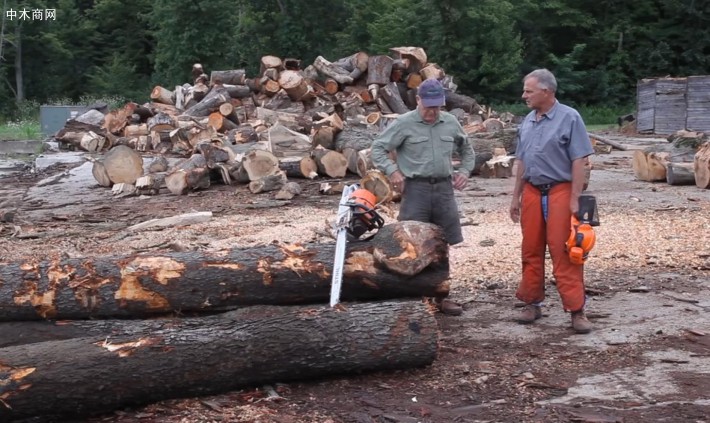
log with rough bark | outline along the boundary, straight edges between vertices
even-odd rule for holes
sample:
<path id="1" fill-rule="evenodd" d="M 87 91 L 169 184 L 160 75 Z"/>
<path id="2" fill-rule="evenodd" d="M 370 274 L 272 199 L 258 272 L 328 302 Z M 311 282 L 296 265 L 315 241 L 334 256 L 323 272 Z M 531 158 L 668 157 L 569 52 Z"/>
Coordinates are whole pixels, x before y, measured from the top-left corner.
<path id="1" fill-rule="evenodd" d="M 245 81 L 246 73 L 244 69 L 236 69 L 232 70 L 212 71 L 210 74 L 210 85 L 228 84 L 231 85 L 244 85 Z"/>
<path id="2" fill-rule="evenodd" d="M 227 92 L 232 99 L 239 99 L 251 96 L 252 90 L 248 86 L 244 85 L 223 84 L 222 86 L 227 90 Z"/>
<path id="3" fill-rule="evenodd" d="M 218 111 L 211 113 L 208 118 L 208 125 L 212 127 L 216 132 L 223 133 L 237 128 L 237 124 L 231 121 L 218 110 Z M 229 105 L 229 103 L 225 103 L 221 106 Z"/>
<path id="4" fill-rule="evenodd" d="M 350 56 L 337 60 L 333 65 L 340 67 L 349 72 L 350 72 L 349 76 L 354 80 L 358 78 L 368 69 L 368 65 L 369 55 L 366 53 L 361 51 L 354 54 Z"/>
<path id="5" fill-rule="evenodd" d="M 446 101 L 446 109 L 449 110 L 459 108 L 470 114 L 478 114 L 483 112 L 483 110 L 479 104 L 472 97 L 461 94 L 456 93 L 449 91 L 445 91 Z"/>
<path id="6" fill-rule="evenodd" d="M 310 117 L 302 114 L 292 113 L 282 111 L 270 110 L 259 106 L 256 110 L 256 115 L 257 119 L 262 120 L 269 126 L 273 126 L 278 122 L 292 130 L 303 133 L 309 133 L 313 123 Z"/>
<path id="7" fill-rule="evenodd" d="M 172 117 L 164 113 L 158 113 L 152 117 L 146 122 L 148 131 L 152 132 L 170 131 L 176 128 L 176 124 Z"/>
<path id="8" fill-rule="evenodd" d="M 367 171 L 365 175 L 360 181 L 360 185 L 375 195 L 377 204 L 386 203 L 392 200 L 398 194 L 393 188 L 389 180 L 385 174 L 379 170 L 375 169 L 372 169 Z"/>
<path id="9" fill-rule="evenodd" d="M 0 321 L 50 319 L 79 319 L 93 317 L 143 317 L 177 311 L 188 312 L 221 310 L 231 306 L 261 304 L 301 304 L 327 301 L 329 297 L 334 248 L 332 244 L 270 244 L 252 248 L 213 252 L 198 251 L 157 253 L 116 257 L 101 257 L 71 258 L 41 261 L 29 259 L 14 263 L 0 263 Z M 387 225 L 369 242 L 349 244 L 345 259 L 342 299 L 357 300 L 397 298 L 411 296 L 446 296 L 449 289 L 448 249 L 442 230 L 434 224 L 408 221 Z"/>
<path id="10" fill-rule="evenodd" d="M 276 173 L 262 177 L 258 179 L 251 181 L 248 186 L 249 190 L 254 194 L 278 190 L 282 188 L 287 182 L 287 178 L 285 172 L 279 169 Z"/>
<path id="11" fill-rule="evenodd" d="M 355 125 L 351 124 L 344 128 L 336 137 L 335 150 L 343 152 L 346 148 L 351 148 L 357 151 L 363 150 L 371 147 L 373 140 L 377 137 L 378 133 L 375 128 L 361 125 Z M 378 114 L 378 120 L 381 115 Z"/>
<path id="12" fill-rule="evenodd" d="M 423 48 L 417 47 L 395 47 L 390 49 L 391 55 L 396 59 L 406 59 L 408 65 L 406 69 L 406 73 L 418 73 L 428 61 L 427 56 Z"/>
<path id="13" fill-rule="evenodd" d="M 278 81 L 279 84 L 293 101 L 302 101 L 307 100 L 306 95 L 310 93 L 312 94 L 312 89 L 308 84 L 305 78 L 297 71 L 286 70 L 280 73 Z"/>
<path id="14" fill-rule="evenodd" d="M 348 85 L 353 83 L 353 79 L 348 71 L 330 62 L 321 56 L 318 56 L 314 61 L 313 65 L 320 73 L 329 77 L 333 79 L 339 83 L 339 84 Z"/>
<path id="15" fill-rule="evenodd" d="M 390 81 L 390 77 L 392 70 L 393 59 L 391 57 L 383 55 L 377 55 L 375 56 L 370 56 L 368 60 L 367 85 L 376 84 L 380 86 L 387 85 Z"/>
<path id="16" fill-rule="evenodd" d="M 123 322 L 119 327 L 132 325 L 124 332 L 107 328 L 105 333 L 0 349 L 3 371 L 0 376 L 4 405 L 0 410 L 0 418 L 4 421 L 33 418 L 45 421 L 75 417 L 173 398 L 223 393 L 258 384 L 320 378 L 328 376 L 419 367 L 431 364 L 437 355 L 439 333 L 436 320 L 428 306 L 420 301 L 392 301 L 375 304 L 344 304 L 341 310 L 323 306 L 280 307 L 257 307 L 205 318 Z"/>
<path id="17" fill-rule="evenodd" d="M 696 186 L 705 189 L 710 189 L 710 142 L 707 142 L 702 145 L 694 156 L 694 174 Z"/>
<path id="18" fill-rule="evenodd" d="M 270 145 L 271 152 L 278 158 L 289 157 L 304 157 L 308 155 L 311 149 L 311 141 L 307 135 L 294 131 L 278 122 L 269 129 L 267 135 L 267 139 Z"/>
<path id="19" fill-rule="evenodd" d="M 249 143 L 258 141 L 258 135 L 255 131 L 254 127 L 249 123 L 242 123 L 235 129 L 226 133 L 228 141 L 234 144 L 238 144 Z"/>
<path id="20" fill-rule="evenodd" d="M 342 153 L 339 152 L 318 147 L 312 150 L 312 155 L 317 165 L 319 174 L 328 176 L 332 178 L 339 178 L 344 177 L 347 171 L 347 160 Z"/>
<path id="21" fill-rule="evenodd" d="M 158 103 L 170 105 L 174 105 L 175 104 L 173 99 L 174 93 L 171 91 L 161 86 L 155 86 L 152 91 L 150 95 L 151 100 Z"/>
<path id="22" fill-rule="evenodd" d="M 401 96 L 397 87 L 396 83 L 391 82 L 386 85 L 380 88 L 379 93 L 380 97 L 386 102 L 392 112 L 399 114 L 403 114 L 410 111 L 409 107 L 405 104 Z"/>
<path id="23" fill-rule="evenodd" d="M 279 159 L 279 168 L 286 173 L 286 177 L 292 177 L 312 179 L 316 178 L 318 175 L 316 162 L 309 156 L 307 157 L 286 157 Z"/>
<path id="24" fill-rule="evenodd" d="M 316 147 L 319 146 L 326 149 L 334 149 L 335 146 L 334 141 L 334 129 L 328 126 L 324 126 L 314 130 L 312 137 L 312 147 Z"/>
<path id="25" fill-rule="evenodd" d="M 656 181 L 666 181 L 666 169 L 669 162 L 679 163 L 686 162 L 692 162 L 695 150 L 687 147 L 679 148 L 671 144 L 657 144 L 642 150 L 634 151 L 632 159 L 632 167 L 636 178 L 641 181 L 651 182 Z"/>
<path id="26" fill-rule="evenodd" d="M 176 195 L 184 195 L 193 190 L 204 189 L 209 188 L 210 184 L 209 170 L 207 166 L 207 160 L 200 154 L 193 154 L 190 158 L 178 163 L 165 178 L 165 184 L 169 191 Z"/>
<path id="27" fill-rule="evenodd" d="M 668 162 L 666 170 L 666 180 L 669 185 L 695 185 L 694 164 L 692 163 L 676 163 Z"/>
<path id="28" fill-rule="evenodd" d="M 223 103 L 219 108 L 219 113 L 235 125 L 234 130 L 240 123 L 237 111 L 234 105 L 230 103 Z"/>
<path id="29" fill-rule="evenodd" d="M 280 172 L 279 163 L 278 158 L 268 151 L 255 149 L 248 152 L 243 158 L 241 163 L 241 167 L 247 174 L 250 181 L 255 181 L 267 176 L 276 174 Z"/>
<path id="30" fill-rule="evenodd" d="M 102 127 L 109 132 L 118 135 L 122 134 L 125 127 L 129 122 L 132 116 L 140 106 L 137 103 L 129 102 L 122 107 L 111 111 L 104 116 L 104 122 Z"/>
<path id="31" fill-rule="evenodd" d="M 104 150 L 106 148 L 110 147 L 110 144 L 107 139 L 103 136 L 96 133 L 90 130 L 89 132 L 82 134 L 77 146 L 81 149 L 88 152 L 95 152 Z"/>
<path id="32" fill-rule="evenodd" d="M 165 186 L 164 179 L 164 175 L 160 175 L 148 174 L 150 175 L 145 175 L 138 178 L 135 184 L 136 192 L 139 195 L 157 195 L 160 191 L 161 188 Z"/>
<path id="33" fill-rule="evenodd" d="M 205 83 L 197 82 L 194 86 L 190 87 L 187 92 L 184 96 L 183 103 L 183 109 L 188 109 L 194 106 L 204 99 L 207 94 L 210 90 L 208 86 Z"/>
<path id="34" fill-rule="evenodd" d="M 141 155 L 129 147 L 120 145 L 113 148 L 106 153 L 102 161 L 106 173 L 112 184 L 119 183 L 126 183 L 133 184 L 143 173 L 143 161 Z M 102 186 L 111 186 L 109 185 L 104 185 L 105 181 L 102 182 L 98 177 L 97 180 Z M 96 173 L 93 174 L 96 178 Z"/>
<path id="35" fill-rule="evenodd" d="M 228 92 L 223 86 L 215 85 L 200 102 L 189 108 L 184 113 L 185 115 L 195 117 L 204 117 L 209 116 L 209 114 L 218 110 L 220 105 L 224 103 L 229 102 L 230 98 Z"/>

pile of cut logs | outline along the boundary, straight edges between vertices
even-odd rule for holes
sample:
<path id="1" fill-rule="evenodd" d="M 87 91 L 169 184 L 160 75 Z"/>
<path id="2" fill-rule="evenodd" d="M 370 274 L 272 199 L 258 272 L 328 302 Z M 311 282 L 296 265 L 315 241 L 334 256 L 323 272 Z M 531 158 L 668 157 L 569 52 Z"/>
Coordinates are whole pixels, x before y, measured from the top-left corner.
<path id="1" fill-rule="evenodd" d="M 416 108 L 416 89 L 423 79 L 438 78 L 446 88 L 446 109 L 457 116 L 471 139 L 478 156 L 475 174 L 505 177 L 507 172 L 489 171 L 494 168 L 509 168 L 510 158 L 498 160 L 484 169 L 484 164 L 493 157 L 495 147 L 506 153 L 513 150 L 514 130 L 504 128 L 514 119 L 512 115 L 498 116 L 467 95 L 459 94 L 451 76 L 435 63 L 429 63 L 424 49 L 417 47 L 395 47 L 386 55 L 373 56 L 359 52 L 333 62 L 319 56 L 312 64 L 302 69 L 300 60 L 267 56 L 261 58 L 259 75 L 249 79 L 243 69 L 205 72 L 201 64 L 193 64 L 193 83 L 169 89 L 157 85 L 150 94 L 152 101 L 141 105 L 131 102 L 116 110 L 92 110 L 68 122 L 54 137 L 59 141 L 87 151 L 109 152 L 95 163 L 94 174 L 100 185 L 113 188 L 115 194 L 156 194 L 163 187 L 177 195 L 208 187 L 212 181 L 248 183 L 253 192 L 277 191 L 278 197 L 287 198 L 298 193 L 298 184 L 288 184 L 288 178 L 343 177 L 349 172 L 363 177 L 372 167 L 369 154 L 370 144 L 379 132 L 398 116 Z M 142 158 L 146 155 L 157 157 L 146 170 Z M 179 162 L 164 160 L 165 156 L 183 157 Z"/>
<path id="2" fill-rule="evenodd" d="M 634 152 L 632 164 L 636 180 L 652 182 L 664 181 L 671 185 L 695 185 L 700 188 L 710 189 L 710 137 L 702 132 L 680 130 L 668 137 L 669 145 L 657 145 Z"/>

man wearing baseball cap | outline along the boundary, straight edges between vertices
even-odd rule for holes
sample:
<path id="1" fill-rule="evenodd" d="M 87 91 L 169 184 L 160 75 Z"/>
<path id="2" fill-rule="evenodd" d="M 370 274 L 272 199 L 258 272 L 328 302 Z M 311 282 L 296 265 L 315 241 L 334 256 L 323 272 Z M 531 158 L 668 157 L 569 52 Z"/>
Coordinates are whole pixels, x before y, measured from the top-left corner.
<path id="1" fill-rule="evenodd" d="M 420 84 L 417 94 L 417 108 L 400 116 L 373 141 L 371 152 L 373 164 L 387 175 L 394 189 L 402 194 L 402 198 L 398 220 L 410 220 L 434 223 L 443 228 L 449 246 L 463 241 L 458 208 L 454 195 L 454 189 L 461 190 L 466 186 L 475 162 L 475 154 L 457 118 L 441 109 L 445 104 L 445 89 L 437 79 L 427 79 Z M 436 302 L 444 314 L 459 315 L 463 312 L 461 306 L 445 298 L 436 298 Z M 457 152 L 461 160 L 461 167 L 455 173 L 452 164 L 453 152 Z M 396 163 L 388 154 L 392 152 L 396 153 Z"/>

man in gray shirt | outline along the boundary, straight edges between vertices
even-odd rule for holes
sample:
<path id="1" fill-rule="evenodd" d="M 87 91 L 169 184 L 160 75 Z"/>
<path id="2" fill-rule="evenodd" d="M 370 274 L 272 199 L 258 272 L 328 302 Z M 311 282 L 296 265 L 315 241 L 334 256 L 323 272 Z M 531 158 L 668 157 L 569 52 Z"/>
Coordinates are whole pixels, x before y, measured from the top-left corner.
<path id="1" fill-rule="evenodd" d="M 576 110 L 558 102 L 555 96 L 557 85 L 554 75 L 548 69 L 537 69 L 524 78 L 523 98 L 532 110 L 525 118 L 519 128 L 516 155 L 517 170 L 510 208 L 510 218 L 521 225 L 522 235 L 522 278 L 516 293 L 517 298 L 526 304 L 517 318 L 519 323 L 529 324 L 542 317 L 541 305 L 545 295 L 545 254 L 548 247 L 557 289 L 562 300 L 564 310 L 571 313 L 573 329 L 578 333 L 588 333 L 592 328 L 584 313 L 585 291 L 582 265 L 572 263 L 565 248 L 571 229 L 571 216 L 579 211 L 579 198 L 583 190 L 587 157 L 594 152 L 582 118 Z"/>
<path id="2" fill-rule="evenodd" d="M 412 220 L 437 224 L 444 229 L 447 241 L 451 246 L 463 241 L 458 208 L 453 190 L 461 190 L 466 186 L 475 162 L 475 155 L 466 135 L 456 117 L 439 109 L 445 104 L 445 90 L 437 79 L 426 79 L 418 88 L 417 109 L 399 116 L 372 144 L 372 163 L 387 175 L 395 190 L 402 193 L 402 198 L 398 220 Z M 449 300 L 437 299 L 441 311 L 447 314 L 460 315 L 463 308 Z M 461 167 L 454 173 L 451 157 L 455 151 L 461 159 Z M 396 162 L 390 158 L 389 152 L 396 152 Z"/>

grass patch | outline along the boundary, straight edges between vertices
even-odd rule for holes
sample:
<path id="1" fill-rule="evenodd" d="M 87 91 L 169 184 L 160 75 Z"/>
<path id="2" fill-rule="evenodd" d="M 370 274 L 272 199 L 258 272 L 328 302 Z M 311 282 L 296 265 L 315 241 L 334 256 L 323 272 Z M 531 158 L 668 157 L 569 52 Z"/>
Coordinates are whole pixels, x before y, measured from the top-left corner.
<path id="1" fill-rule="evenodd" d="M 39 123 L 34 121 L 19 121 L 17 122 L 10 122 L 0 125 L 0 141 L 17 140 L 41 140 L 42 138 Z"/>

